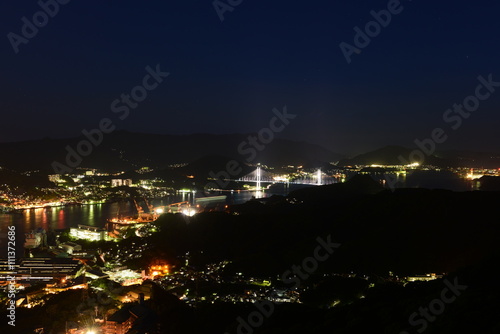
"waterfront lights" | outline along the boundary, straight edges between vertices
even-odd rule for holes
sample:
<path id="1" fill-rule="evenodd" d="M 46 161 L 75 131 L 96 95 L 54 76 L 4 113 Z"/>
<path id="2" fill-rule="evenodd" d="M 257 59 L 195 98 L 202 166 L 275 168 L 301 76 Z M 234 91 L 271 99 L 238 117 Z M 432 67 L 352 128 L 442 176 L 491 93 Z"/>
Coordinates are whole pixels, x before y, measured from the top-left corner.
<path id="1" fill-rule="evenodd" d="M 195 215 L 196 214 L 196 210 L 191 208 L 189 209 L 182 210 L 182 213 L 185 215 L 190 217 Z"/>

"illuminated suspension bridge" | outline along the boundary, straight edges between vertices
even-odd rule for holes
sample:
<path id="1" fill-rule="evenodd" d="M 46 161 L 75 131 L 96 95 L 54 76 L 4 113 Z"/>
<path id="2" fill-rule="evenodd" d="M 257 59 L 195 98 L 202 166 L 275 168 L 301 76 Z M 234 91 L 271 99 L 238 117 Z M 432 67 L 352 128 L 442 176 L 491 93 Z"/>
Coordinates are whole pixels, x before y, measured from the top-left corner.
<path id="1" fill-rule="evenodd" d="M 324 173 L 319 169 L 314 173 L 303 173 L 299 176 L 291 179 L 287 176 L 285 176 L 263 170 L 260 166 L 256 170 L 234 181 L 257 183 L 256 184 L 256 188 L 261 188 L 263 183 L 272 183 L 270 184 L 279 183 L 293 184 L 314 185 L 322 185 L 335 183 L 339 182 L 333 177 L 329 176 Z"/>

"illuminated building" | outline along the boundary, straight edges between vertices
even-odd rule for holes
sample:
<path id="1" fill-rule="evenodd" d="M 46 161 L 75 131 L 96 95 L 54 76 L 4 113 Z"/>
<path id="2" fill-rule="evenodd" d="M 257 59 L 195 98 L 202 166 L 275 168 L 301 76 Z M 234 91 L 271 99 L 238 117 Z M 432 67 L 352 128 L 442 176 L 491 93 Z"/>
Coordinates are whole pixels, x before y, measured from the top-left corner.
<path id="1" fill-rule="evenodd" d="M 124 334 L 128 332 L 137 318 L 132 315 L 127 308 L 123 308 L 112 315 L 106 322 L 102 331 L 106 334 Z"/>
<path id="2" fill-rule="evenodd" d="M 112 187 L 127 186 L 132 186 L 132 180 L 130 179 L 112 179 L 111 181 L 111 185 Z"/>
<path id="3" fill-rule="evenodd" d="M 133 332 L 136 333 L 156 333 L 156 316 L 153 311 L 144 305 L 144 294 L 141 294 L 139 305 L 128 305 L 119 310 L 109 317 L 105 322 L 105 324 L 102 328 L 104 334 L 124 334 Z"/>
<path id="4" fill-rule="evenodd" d="M 61 280 L 61 281 L 62 282 L 58 283 L 47 284 L 45 289 L 44 290 L 49 293 L 55 294 L 66 291 L 70 290 L 79 289 L 87 289 L 88 285 L 83 278 L 84 277 L 80 277 L 75 280 L 71 281 L 67 281 L 66 279 Z"/>
<path id="5" fill-rule="evenodd" d="M 59 247 L 63 248 L 66 252 L 67 253 L 71 255 L 75 252 L 73 251 L 81 251 L 82 249 L 83 248 L 79 245 L 75 243 L 71 242 L 65 242 L 67 243 L 60 244 Z"/>
<path id="6" fill-rule="evenodd" d="M 97 241 L 106 240 L 107 231 L 105 229 L 92 226 L 82 225 L 78 225 L 78 227 L 76 228 L 70 228 L 70 236 L 80 239 L 83 239 L 93 241 Z"/>
<path id="7" fill-rule="evenodd" d="M 7 281 L 9 276 L 14 277 L 18 280 L 24 280 L 28 281 L 32 280 L 43 281 L 58 280 L 76 277 L 82 268 L 82 264 L 77 260 L 66 258 L 23 258 L 16 261 L 15 264 L 9 264 L 8 259 L 0 260 L 0 281 Z"/>
<path id="8" fill-rule="evenodd" d="M 150 276 L 152 277 L 168 275 L 170 273 L 168 265 L 152 265 L 149 269 Z"/>
<path id="9" fill-rule="evenodd" d="M 49 177 L 49 181 L 58 184 L 56 183 L 60 183 L 62 180 L 61 175 L 59 174 L 55 174 L 47 176 Z"/>

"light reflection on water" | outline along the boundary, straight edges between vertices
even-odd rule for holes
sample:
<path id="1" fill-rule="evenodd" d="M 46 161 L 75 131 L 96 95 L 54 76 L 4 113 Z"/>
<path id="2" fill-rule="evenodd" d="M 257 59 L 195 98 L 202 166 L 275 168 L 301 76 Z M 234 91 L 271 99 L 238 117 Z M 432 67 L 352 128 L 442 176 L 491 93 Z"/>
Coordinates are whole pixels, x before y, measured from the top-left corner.
<path id="1" fill-rule="evenodd" d="M 71 227 L 75 227 L 79 224 L 94 226 L 103 227 L 108 219 L 114 218 L 118 216 L 132 216 L 137 213 L 134 202 L 126 201 L 113 203 L 49 208 L 25 210 L 20 213 L 10 214 L 0 214 L 0 234 L 7 231 L 7 226 L 15 225 L 18 233 L 27 233 L 34 229 L 41 227 L 46 230 L 53 229 L 65 229 Z M 304 187 L 305 186 L 282 185 L 262 191 L 228 191 L 211 194 L 212 195 L 227 195 L 227 200 L 222 199 L 215 201 L 206 201 L 206 205 L 214 206 L 218 204 L 240 204 L 252 199 L 252 197 L 260 198 L 275 195 L 285 195 L 295 189 Z M 187 201 L 193 205 L 195 204 L 193 193 L 190 192 L 186 193 L 180 193 L 161 200 L 156 200 L 151 203 L 155 206 L 164 206 L 173 203 Z M 458 191 L 474 190 L 471 185 L 453 180 L 446 188 Z M 415 187 L 415 184 L 408 184 L 409 179 L 402 175 L 397 175 L 397 184 L 403 186 Z M 196 196 L 203 197 L 202 193 Z M 415 183 L 419 188 L 419 182 Z M 379 176 L 382 180 L 385 177 Z"/>
<path id="2" fill-rule="evenodd" d="M 23 211 L 19 213 L 7 214 L 0 214 L 0 231 L 6 230 L 7 226 L 15 225 L 19 233 L 27 233 L 35 229 L 40 227 L 46 230 L 52 229 L 57 230 L 71 227 L 75 227 L 79 224 L 102 227 L 104 226 L 108 219 L 114 218 L 120 215 L 125 217 L 137 215 L 137 211 L 133 202 L 127 201 L 123 201 L 113 203 L 73 206 L 32 209 Z M 211 201 L 210 205 L 230 203 L 237 204 L 245 202 L 249 200 L 254 196 L 258 198 L 269 196 L 275 193 L 263 192 L 232 192 L 220 193 L 224 195 L 229 195 L 227 202 L 223 199 L 216 201 Z M 193 193 L 184 193 L 159 200 L 154 200 L 152 204 L 155 206 L 164 206 L 173 203 L 187 201 L 194 205 Z M 141 205 L 141 200 L 137 202 Z"/>
<path id="3" fill-rule="evenodd" d="M 117 215 L 119 212 L 130 215 L 134 214 L 132 205 L 128 202 L 119 202 L 117 203 L 61 207 L 43 208 L 25 210 L 19 213 L 7 214 L 0 214 L 0 224 L 2 227 L 14 224 L 18 229 L 27 232 L 40 227 L 46 230 L 53 229 L 63 229 L 75 226 L 79 224 L 94 226 L 103 226 L 107 219 Z"/>

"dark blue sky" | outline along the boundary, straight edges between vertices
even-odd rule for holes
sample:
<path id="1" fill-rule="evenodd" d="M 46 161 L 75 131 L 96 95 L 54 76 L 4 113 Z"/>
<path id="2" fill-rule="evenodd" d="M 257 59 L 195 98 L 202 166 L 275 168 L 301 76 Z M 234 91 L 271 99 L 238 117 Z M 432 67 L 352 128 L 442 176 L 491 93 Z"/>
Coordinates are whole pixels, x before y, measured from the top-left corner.
<path id="1" fill-rule="evenodd" d="M 476 89 L 478 74 L 500 80 L 499 1 L 458 1 L 402 0 L 403 9 L 360 53 L 352 55 L 352 63 L 348 64 L 339 47 L 340 42 L 353 43 L 355 25 L 362 28 L 373 19 L 369 11 L 386 9 L 389 1 L 258 1 L 244 0 L 221 22 L 210 0 L 153 1 L 72 0 L 33 37 L 15 53 L 6 35 L 10 32 L 21 34 L 22 16 L 30 19 L 40 8 L 36 1 L 6 0 L 0 4 L 0 25 L 2 34 L 0 71 L 2 126 L 0 141 L 76 136 L 84 129 L 95 128 L 103 117 L 118 119 L 110 110 L 110 103 L 142 82 L 146 66 L 159 66 L 171 75 L 122 121 L 115 121 L 120 128 L 133 131 L 174 134 L 256 132 L 270 123 L 273 108 L 287 106 L 289 112 L 298 115 L 281 135 L 288 138 L 316 143 L 340 153 L 357 153 L 391 144 L 411 147 L 414 140 L 428 138 L 435 127 L 442 127 L 449 135 L 448 140 L 437 147 L 499 151 L 500 87 L 456 131 L 443 121 L 443 113 L 455 103 L 460 103 Z"/>

